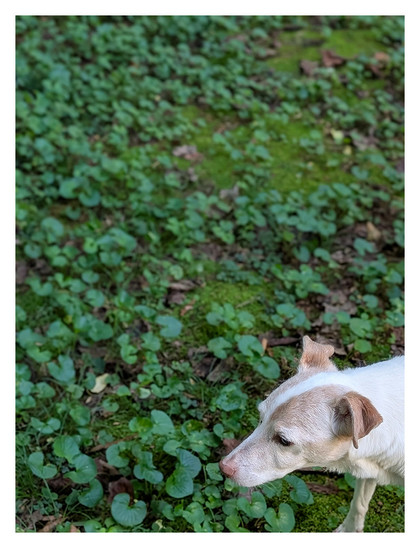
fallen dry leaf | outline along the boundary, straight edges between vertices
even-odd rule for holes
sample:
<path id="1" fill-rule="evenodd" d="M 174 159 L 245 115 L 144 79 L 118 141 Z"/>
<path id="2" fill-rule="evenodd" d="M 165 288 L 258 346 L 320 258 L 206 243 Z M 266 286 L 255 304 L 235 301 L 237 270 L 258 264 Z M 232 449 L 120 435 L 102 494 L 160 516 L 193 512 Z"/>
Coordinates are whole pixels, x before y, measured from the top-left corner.
<path id="1" fill-rule="evenodd" d="M 319 66 L 317 62 L 313 61 L 305 60 L 301 60 L 300 63 L 300 68 L 303 73 L 304 74 L 308 76 L 312 76 L 315 70 Z"/>
<path id="2" fill-rule="evenodd" d="M 111 503 L 113 499 L 117 494 L 124 493 L 128 493 L 130 496 L 130 504 L 132 504 L 134 497 L 134 491 L 131 481 L 124 477 L 122 477 L 115 481 L 109 483 L 108 487 L 109 491 L 108 502 Z"/>
<path id="3" fill-rule="evenodd" d="M 380 231 L 372 222 L 368 221 L 366 224 L 367 234 L 367 240 L 375 242 L 381 239 L 382 234 Z"/>
<path id="4" fill-rule="evenodd" d="M 190 303 L 186 305 L 181 309 L 180 314 L 181 317 L 185 315 L 188 312 L 194 308 L 194 306 L 195 300 L 191 301 L 190 302 Z"/>
<path id="5" fill-rule="evenodd" d="M 107 378 L 109 377 L 109 373 L 105 373 L 97 377 L 96 378 L 94 387 L 90 390 L 92 392 L 96 394 L 100 393 L 101 392 L 106 388 L 107 384 Z"/>
<path id="6" fill-rule="evenodd" d="M 322 50 L 321 53 L 323 66 L 326 67 L 332 67 L 339 66 L 345 63 L 346 59 L 340 56 L 333 51 L 331 50 Z"/>
<path id="7" fill-rule="evenodd" d="M 306 482 L 307 487 L 313 492 L 315 493 L 328 494 L 336 494 L 340 491 L 337 485 L 333 483 L 324 484 L 320 484 L 312 482 Z"/>
<path id="8" fill-rule="evenodd" d="M 383 52 L 377 52 L 374 54 L 374 58 L 379 62 L 385 64 L 389 62 L 390 61 L 390 57 L 387 53 Z"/>
<path id="9" fill-rule="evenodd" d="M 25 284 L 24 283 L 28 273 L 28 266 L 26 262 L 27 261 L 17 261 L 16 264 L 16 284 L 19 285 Z"/>
<path id="10" fill-rule="evenodd" d="M 41 529 L 37 532 L 46 532 L 44 533 L 50 532 L 54 529 L 63 521 L 63 517 L 60 517 L 56 518 L 53 516 L 48 516 L 49 519 L 50 517 L 50 521 Z"/>
<path id="11" fill-rule="evenodd" d="M 203 157 L 197 150 L 196 146 L 192 145 L 193 146 L 187 145 L 183 145 L 178 147 L 174 148 L 172 152 L 174 156 L 183 158 L 189 160 L 201 160 Z"/>

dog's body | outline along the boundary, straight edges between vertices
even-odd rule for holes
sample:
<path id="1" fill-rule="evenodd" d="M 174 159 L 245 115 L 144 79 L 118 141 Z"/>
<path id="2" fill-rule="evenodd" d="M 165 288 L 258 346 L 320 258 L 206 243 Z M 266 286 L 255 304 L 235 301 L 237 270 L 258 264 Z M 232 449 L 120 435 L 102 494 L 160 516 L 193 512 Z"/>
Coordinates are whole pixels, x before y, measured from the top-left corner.
<path id="1" fill-rule="evenodd" d="M 307 467 L 320 466 L 332 471 L 348 472 L 356 477 L 356 487 L 349 513 L 338 531 L 363 531 L 364 521 L 369 502 L 377 484 L 403 484 L 404 472 L 404 357 L 398 357 L 366 367 L 350 369 L 339 371 L 329 359 L 334 351 L 333 346 L 316 344 L 308 337 L 304 337 L 304 348 L 297 374 L 274 390 L 259 406 L 261 421 L 256 430 L 220 463 L 221 470 L 240 485 L 251 487 L 285 476 L 295 470 Z"/>

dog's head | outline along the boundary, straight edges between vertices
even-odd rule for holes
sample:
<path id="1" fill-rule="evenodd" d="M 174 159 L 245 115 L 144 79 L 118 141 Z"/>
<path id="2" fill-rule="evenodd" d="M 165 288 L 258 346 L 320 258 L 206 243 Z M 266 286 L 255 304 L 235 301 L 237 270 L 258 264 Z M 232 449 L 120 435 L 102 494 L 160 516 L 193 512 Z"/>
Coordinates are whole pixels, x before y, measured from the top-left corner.
<path id="1" fill-rule="evenodd" d="M 337 461 L 347 453 L 352 443 L 357 449 L 359 440 L 382 422 L 382 418 L 370 401 L 356 391 L 344 380 L 330 359 L 335 350 L 332 346 L 315 343 L 308 337 L 303 338 L 303 350 L 297 374 L 274 390 L 259 406 L 260 422 L 254 432 L 226 457 L 221 461 L 220 466 L 223 473 L 241 485 L 251 487 L 282 477 L 297 469 L 313 466 L 326 466 Z"/>

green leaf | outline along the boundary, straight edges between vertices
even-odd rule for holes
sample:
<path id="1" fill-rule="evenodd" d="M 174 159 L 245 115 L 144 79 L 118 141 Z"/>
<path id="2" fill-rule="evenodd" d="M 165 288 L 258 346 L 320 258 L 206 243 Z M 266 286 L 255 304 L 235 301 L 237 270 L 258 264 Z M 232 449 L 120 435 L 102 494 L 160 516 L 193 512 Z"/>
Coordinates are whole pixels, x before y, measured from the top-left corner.
<path id="1" fill-rule="evenodd" d="M 44 465 L 44 454 L 41 452 L 35 452 L 30 454 L 28 458 L 27 463 L 33 474 L 40 478 L 45 479 L 49 479 L 54 477 L 57 473 L 57 466 L 50 464 Z"/>
<path id="2" fill-rule="evenodd" d="M 91 417 L 91 413 L 89 408 L 79 403 L 74 403 L 72 408 L 71 408 L 69 413 L 72 418 L 78 426 L 86 426 L 90 423 Z"/>
<path id="3" fill-rule="evenodd" d="M 133 527 L 142 523 L 146 515 L 147 511 L 145 502 L 141 501 L 136 502 L 133 506 L 129 506 L 130 498 L 129 493 L 120 493 L 115 496 L 111 505 L 111 514 L 115 521 L 125 527 Z"/>
<path id="4" fill-rule="evenodd" d="M 259 340 L 254 336 L 248 335 L 244 335 L 239 338 L 238 343 L 238 347 L 242 354 L 248 357 L 252 357 L 256 355 L 261 357 L 263 353 L 263 348 Z"/>
<path id="5" fill-rule="evenodd" d="M 165 338 L 173 338 L 177 337 L 180 333 L 182 329 L 182 323 L 174 317 L 170 316 L 157 316 L 155 321 L 159 325 L 164 327 L 160 331 L 160 335 Z"/>
<path id="6" fill-rule="evenodd" d="M 296 502 L 302 504 L 311 504 L 314 502 L 313 497 L 311 492 L 308 488 L 305 482 L 300 478 L 296 476 L 292 475 L 288 475 L 283 478 L 289 485 L 293 487 L 293 489 L 290 493 L 291 499 Z"/>
<path id="7" fill-rule="evenodd" d="M 216 406 L 225 411 L 232 411 L 244 407 L 246 401 L 248 397 L 245 393 L 242 392 L 238 383 L 231 383 L 226 385 L 220 390 L 219 395 L 214 399 Z"/>
<path id="8" fill-rule="evenodd" d="M 205 467 L 207 474 L 209 478 L 210 479 L 214 481 L 223 481 L 223 477 L 221 473 L 220 472 L 219 464 L 217 463 L 208 463 Z"/>
<path id="9" fill-rule="evenodd" d="M 49 362 L 47 365 L 49 372 L 55 379 L 61 383 L 65 384 L 69 384 L 75 381 L 75 370 L 74 366 L 73 361 L 69 356 L 61 355 L 58 358 L 58 364 L 54 362 Z"/>
<path id="10" fill-rule="evenodd" d="M 223 337 L 218 337 L 212 339 L 208 341 L 207 346 L 210 351 L 214 353 L 215 356 L 221 359 L 225 359 L 227 357 L 227 353 L 224 349 L 232 348 L 232 344 Z"/>
<path id="11" fill-rule="evenodd" d="M 281 503 L 277 514 L 273 508 L 268 508 L 264 516 L 269 526 L 265 525 L 265 530 L 273 532 L 291 532 L 295 525 L 295 519 L 293 509 L 286 503 Z"/>
<path id="12" fill-rule="evenodd" d="M 363 339 L 357 339 L 354 344 L 354 348 L 358 351 L 362 353 L 366 353 L 372 351 L 372 347 L 371 343 L 367 340 Z"/>
<path id="13" fill-rule="evenodd" d="M 56 219 L 52 217 L 45 217 L 41 223 L 41 226 L 49 236 L 51 240 L 59 239 L 64 233 L 64 228 L 61 222 Z"/>
<path id="14" fill-rule="evenodd" d="M 232 532 L 249 532 L 249 530 L 245 528 L 240 526 L 241 520 L 239 516 L 236 512 L 234 512 L 227 516 L 225 520 L 225 525 L 228 530 Z"/>
<path id="15" fill-rule="evenodd" d="M 163 411 L 159 410 L 152 410 L 151 416 L 153 423 L 153 433 L 162 435 L 166 435 L 170 433 L 174 430 L 174 426 L 172 421 L 170 417 Z"/>
<path id="16" fill-rule="evenodd" d="M 142 335 L 142 337 L 143 342 L 142 343 L 142 348 L 149 350 L 153 352 L 157 352 L 160 348 L 161 347 L 160 340 L 158 337 L 151 332 L 148 332 Z"/>
<path id="17" fill-rule="evenodd" d="M 129 463 L 129 458 L 120 456 L 120 453 L 128 449 L 128 445 L 125 441 L 112 445 L 106 449 L 106 458 L 108 463 L 113 466 L 120 468 L 127 466 Z"/>
<path id="18" fill-rule="evenodd" d="M 67 435 L 63 435 L 58 437 L 54 440 L 53 446 L 53 450 L 56 456 L 66 458 L 69 462 L 73 462 L 73 460 L 76 456 L 80 454 L 79 446 L 73 437 Z"/>
<path id="19" fill-rule="evenodd" d="M 266 378 L 273 379 L 277 379 L 280 375 L 280 370 L 279 366 L 275 360 L 267 356 L 258 359 L 254 358 L 251 363 L 255 371 L 256 371 Z"/>
<path id="20" fill-rule="evenodd" d="M 45 363 L 49 360 L 51 359 L 52 355 L 48 350 L 42 351 L 39 347 L 35 346 L 27 349 L 26 351 L 29 357 L 39 363 Z"/>
<path id="21" fill-rule="evenodd" d="M 95 477 L 97 473 L 97 470 L 95 462 L 92 458 L 84 454 L 79 455 L 75 456 L 72 463 L 75 467 L 75 471 L 71 471 L 63 475 L 69 478 L 74 482 L 77 483 L 88 483 L 92 481 Z"/>
<path id="22" fill-rule="evenodd" d="M 113 330 L 112 327 L 101 320 L 91 317 L 93 318 L 91 322 L 90 327 L 88 331 L 89 335 L 93 341 L 97 342 L 103 340 L 111 338 L 113 334 Z"/>
<path id="23" fill-rule="evenodd" d="M 183 449 L 178 449 L 178 456 L 181 466 L 189 472 L 192 478 L 195 478 L 201 470 L 201 464 L 200 459 L 188 451 Z"/>
<path id="24" fill-rule="evenodd" d="M 138 460 L 138 464 L 136 464 L 133 470 L 134 475 L 139 479 L 143 479 L 153 484 L 159 484 L 163 479 L 163 474 L 157 470 L 153 463 L 153 453 L 146 451 L 139 451 L 135 450 L 135 455 Z"/>
<path id="25" fill-rule="evenodd" d="M 30 422 L 31 426 L 41 433 L 46 435 L 50 434 L 59 429 L 61 425 L 61 421 L 58 419 L 53 417 L 49 418 L 46 422 L 41 421 L 35 417 L 31 417 L 31 421 Z"/>
<path id="26" fill-rule="evenodd" d="M 349 324 L 350 330 L 358 336 L 363 338 L 371 334 L 372 328 L 371 323 L 367 320 L 360 318 L 351 318 Z"/>
<path id="27" fill-rule="evenodd" d="M 243 497 L 239 497 L 237 507 L 242 511 L 249 517 L 254 519 L 263 517 L 267 509 L 266 501 L 263 494 L 259 492 L 253 492 L 251 498 L 251 503 L 247 498 Z"/>
<path id="28" fill-rule="evenodd" d="M 165 486 L 166 491 L 171 497 L 176 498 L 183 498 L 192 494 L 194 489 L 193 485 L 193 481 L 191 476 L 188 470 L 182 467 L 178 467 L 173 473 L 167 480 Z"/>
<path id="29" fill-rule="evenodd" d="M 182 517 L 189 523 L 193 525 L 196 524 L 200 524 L 204 521 L 205 517 L 205 513 L 202 506 L 199 502 L 191 502 L 187 507 L 182 513 Z"/>
<path id="30" fill-rule="evenodd" d="M 81 492 L 78 496 L 78 501 L 83 505 L 89 508 L 93 508 L 102 499 L 103 495 L 103 490 L 102 485 L 99 480 L 95 478 L 89 484 L 89 488 Z"/>
<path id="31" fill-rule="evenodd" d="M 86 293 L 85 298 L 88 303 L 93 307 L 100 307 L 104 304 L 105 300 L 105 296 L 104 295 L 101 291 L 94 289 L 89 289 Z"/>

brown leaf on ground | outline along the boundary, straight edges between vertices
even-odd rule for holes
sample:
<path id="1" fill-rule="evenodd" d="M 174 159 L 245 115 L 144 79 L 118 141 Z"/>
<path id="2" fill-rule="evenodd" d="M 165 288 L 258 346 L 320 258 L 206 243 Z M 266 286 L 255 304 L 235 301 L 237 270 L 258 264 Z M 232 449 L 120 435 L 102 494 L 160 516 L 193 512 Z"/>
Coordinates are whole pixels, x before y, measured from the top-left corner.
<path id="1" fill-rule="evenodd" d="M 323 66 L 328 68 L 343 65 L 346 61 L 346 59 L 340 56 L 333 51 L 331 50 L 322 50 L 321 53 Z"/>
<path id="2" fill-rule="evenodd" d="M 367 240 L 375 242 L 381 239 L 382 235 L 381 231 L 371 222 L 369 220 L 366 225 L 367 231 Z"/>
<path id="3" fill-rule="evenodd" d="M 182 317 L 194 308 L 195 300 L 196 299 L 193 299 L 182 308 L 180 312 L 180 316 Z"/>
<path id="4" fill-rule="evenodd" d="M 305 60 L 301 60 L 300 63 L 300 69 L 302 73 L 308 76 L 312 76 L 314 72 L 318 67 L 319 66 L 318 62 L 314 61 Z"/>
<path id="5" fill-rule="evenodd" d="M 185 299 L 185 293 L 180 291 L 170 291 L 166 299 L 166 303 L 169 304 L 173 304 L 178 305 L 182 304 Z"/>
<path id="6" fill-rule="evenodd" d="M 336 494 L 340 491 L 339 490 L 338 486 L 334 483 L 330 482 L 326 484 L 320 484 L 312 482 L 306 482 L 307 487 L 313 492 L 315 493 L 328 494 Z"/>
<path id="7" fill-rule="evenodd" d="M 198 152 L 196 146 L 192 145 L 193 146 L 187 145 L 182 145 L 174 148 L 172 152 L 174 156 L 183 158 L 187 160 L 193 161 L 197 161 L 203 159 L 203 155 Z"/>
<path id="8" fill-rule="evenodd" d="M 396 171 L 400 173 L 404 173 L 405 167 L 405 165 L 404 158 L 400 158 L 397 162 L 396 165 Z"/>
<path id="9" fill-rule="evenodd" d="M 258 338 L 262 344 L 263 339 L 267 339 L 267 347 L 285 346 L 294 344 L 300 341 L 300 337 L 294 337 L 290 336 L 286 337 L 276 337 L 271 331 L 261 334 Z"/>
<path id="10" fill-rule="evenodd" d="M 196 283 L 191 280 L 185 279 L 186 280 L 182 280 L 175 282 L 173 282 L 169 284 L 169 288 L 173 290 L 181 291 L 186 292 L 196 288 L 197 287 Z"/>
<path id="11" fill-rule="evenodd" d="M 385 64 L 389 62 L 390 61 L 390 57 L 387 53 L 383 52 L 377 52 L 374 54 L 374 58 L 379 62 Z"/>
<path id="12" fill-rule="evenodd" d="M 71 524 L 69 532 L 72 533 L 80 533 L 80 530 L 73 524 Z"/>
<path id="13" fill-rule="evenodd" d="M 51 490 L 55 492 L 62 492 L 66 490 L 70 491 L 70 487 L 75 484 L 68 478 L 63 477 L 61 476 L 57 476 L 59 477 L 52 478 L 47 480 L 48 485 Z"/>
<path id="14" fill-rule="evenodd" d="M 195 348 L 190 348 L 187 355 L 190 361 L 194 372 L 198 377 L 202 378 L 206 378 L 210 371 L 216 361 L 216 359 L 213 354 L 209 353 L 206 346 L 202 346 Z"/>
<path id="15" fill-rule="evenodd" d="M 238 440 L 233 438 L 224 438 L 222 442 L 224 447 L 226 450 L 226 454 L 228 454 L 240 445 L 241 441 Z"/>
<path id="16" fill-rule="evenodd" d="M 56 518 L 53 516 L 49 516 L 47 517 L 51 520 L 42 528 L 37 532 L 43 533 L 52 532 L 56 527 L 58 525 L 63 521 L 63 517 L 60 517 Z"/>
<path id="17" fill-rule="evenodd" d="M 234 367 L 235 361 L 233 357 L 229 357 L 220 361 L 212 371 L 208 374 L 207 379 L 211 382 L 216 382 L 220 380 L 224 373 L 228 372 Z"/>
<path id="18" fill-rule="evenodd" d="M 130 497 L 130 504 L 132 504 L 134 497 L 134 490 L 131 481 L 124 477 L 122 477 L 115 481 L 109 483 L 108 488 L 109 490 L 108 503 L 112 503 L 113 498 L 118 494 L 123 493 L 128 493 Z"/>
<path id="19" fill-rule="evenodd" d="M 23 285 L 28 274 L 28 266 L 26 262 L 21 260 L 16 262 L 16 284 L 19 285 Z"/>

